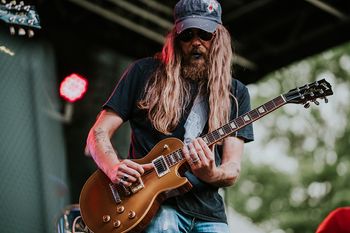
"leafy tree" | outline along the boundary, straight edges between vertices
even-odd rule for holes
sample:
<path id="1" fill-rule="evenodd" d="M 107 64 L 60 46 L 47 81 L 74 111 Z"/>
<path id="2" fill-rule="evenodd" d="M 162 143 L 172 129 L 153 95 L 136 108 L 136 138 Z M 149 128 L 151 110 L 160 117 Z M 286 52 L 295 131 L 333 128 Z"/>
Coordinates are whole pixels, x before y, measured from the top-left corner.
<path id="1" fill-rule="evenodd" d="M 331 83 L 334 93 L 329 99 L 328 105 L 321 103 L 319 107 L 312 106 L 307 109 L 297 106 L 288 104 L 275 112 L 254 123 L 256 141 L 246 145 L 246 149 L 241 178 L 235 186 L 226 189 L 226 200 L 235 210 L 248 217 L 256 224 L 267 232 L 304 233 L 313 233 L 319 224 L 329 212 L 338 207 L 350 205 L 350 186 L 347 178 L 350 174 L 349 146 L 350 142 L 350 127 L 347 123 L 349 112 L 348 101 L 350 97 L 350 43 L 294 64 L 268 75 L 259 83 L 248 87 L 251 93 L 252 101 L 252 106 L 258 106 L 283 93 L 298 86 L 324 78 Z"/>

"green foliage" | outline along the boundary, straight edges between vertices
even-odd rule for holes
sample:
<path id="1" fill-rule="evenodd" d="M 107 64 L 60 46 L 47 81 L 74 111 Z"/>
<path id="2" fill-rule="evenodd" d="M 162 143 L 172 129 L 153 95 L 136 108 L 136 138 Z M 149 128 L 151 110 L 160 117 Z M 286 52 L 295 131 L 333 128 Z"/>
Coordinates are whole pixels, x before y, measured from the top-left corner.
<path id="1" fill-rule="evenodd" d="M 226 189 L 226 200 L 235 210 L 248 217 L 256 224 L 267 232 L 279 229 L 287 233 L 313 233 L 319 224 L 329 212 L 338 207 L 350 205 L 350 186 L 347 178 L 350 174 L 350 158 L 349 154 L 350 136 L 350 127 L 347 123 L 349 113 L 348 102 L 350 98 L 350 43 L 287 67 L 267 76 L 259 84 L 248 87 L 251 92 L 252 100 L 252 106 L 258 106 L 287 91 L 310 82 L 324 78 L 331 83 L 335 94 L 329 98 L 329 104 L 322 103 L 317 107 L 311 106 L 308 110 L 296 105 L 287 105 L 277 111 L 254 123 L 256 141 L 247 145 L 240 181 L 234 186 Z"/>

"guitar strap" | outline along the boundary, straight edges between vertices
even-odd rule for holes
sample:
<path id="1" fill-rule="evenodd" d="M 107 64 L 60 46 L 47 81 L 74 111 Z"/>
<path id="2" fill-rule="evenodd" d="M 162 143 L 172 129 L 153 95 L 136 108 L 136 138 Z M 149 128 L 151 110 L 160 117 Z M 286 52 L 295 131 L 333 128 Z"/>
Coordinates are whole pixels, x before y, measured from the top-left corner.
<path id="1" fill-rule="evenodd" d="M 205 97 L 199 93 L 196 97 L 188 117 L 184 126 L 185 130 L 184 141 L 185 144 L 189 144 L 192 140 L 196 138 L 201 134 L 208 119 L 208 111 L 209 107 Z"/>
<path id="2" fill-rule="evenodd" d="M 201 134 L 208 119 L 208 112 L 209 108 L 208 103 L 205 97 L 199 93 L 198 94 L 195 99 L 189 115 L 184 126 L 185 129 L 184 142 L 187 145 L 194 139 L 198 137 Z M 202 190 L 210 188 L 207 184 L 200 180 L 189 171 L 186 171 L 184 175 L 185 175 L 196 190 Z"/>

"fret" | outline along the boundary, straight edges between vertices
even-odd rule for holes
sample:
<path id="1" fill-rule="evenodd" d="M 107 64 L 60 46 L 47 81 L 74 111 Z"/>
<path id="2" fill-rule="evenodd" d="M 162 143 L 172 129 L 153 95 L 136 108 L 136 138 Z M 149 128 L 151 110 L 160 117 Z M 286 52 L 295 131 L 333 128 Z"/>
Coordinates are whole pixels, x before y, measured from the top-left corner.
<path id="1" fill-rule="evenodd" d="M 176 162 L 175 161 L 173 157 L 173 154 L 168 154 L 170 155 L 164 156 L 166 157 L 166 161 L 167 161 L 169 167 L 173 166 Z"/>
<path id="2" fill-rule="evenodd" d="M 207 136 L 209 140 L 209 143 L 211 143 L 215 141 L 214 137 L 213 137 L 212 133 L 208 133 Z"/>
<path id="3" fill-rule="evenodd" d="M 174 152 L 174 155 L 177 162 L 181 160 L 182 159 L 181 152 L 182 151 L 178 150 Z"/>
<path id="4" fill-rule="evenodd" d="M 245 124 L 243 119 L 241 118 L 243 117 L 238 117 L 240 118 L 237 118 L 234 120 L 238 126 L 239 127 L 243 126 Z"/>
<path id="5" fill-rule="evenodd" d="M 259 118 L 259 113 L 257 109 L 255 109 L 251 111 L 250 110 L 249 114 L 252 119 L 255 120 Z"/>
<path id="6" fill-rule="evenodd" d="M 164 156 L 166 164 L 169 166 L 171 166 L 171 163 L 169 159 L 169 156 Z"/>
<path id="7" fill-rule="evenodd" d="M 273 101 L 276 106 L 279 106 L 285 103 L 285 100 L 280 96 L 278 97 L 276 97 Z"/>
<path id="8" fill-rule="evenodd" d="M 232 131 L 233 133 L 233 131 L 229 124 L 225 124 L 222 128 L 225 133 L 226 134 L 230 134 Z"/>
<path id="9" fill-rule="evenodd" d="M 275 103 L 274 105 L 273 101 L 270 101 L 264 104 L 264 105 L 268 111 L 270 111 L 274 109 L 275 107 Z"/>
<path id="10" fill-rule="evenodd" d="M 214 130 L 212 133 L 215 139 L 216 140 L 220 139 L 220 136 L 217 130 Z"/>
<path id="11" fill-rule="evenodd" d="M 176 162 L 173 156 L 173 154 L 170 154 L 169 156 L 171 164 L 172 165 L 174 165 Z"/>

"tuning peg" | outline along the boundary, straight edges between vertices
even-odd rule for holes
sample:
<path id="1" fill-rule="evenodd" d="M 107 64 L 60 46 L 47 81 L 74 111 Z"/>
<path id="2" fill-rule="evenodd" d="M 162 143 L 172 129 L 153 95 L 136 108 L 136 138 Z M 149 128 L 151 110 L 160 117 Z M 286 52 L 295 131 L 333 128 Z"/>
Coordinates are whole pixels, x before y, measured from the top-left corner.
<path id="1" fill-rule="evenodd" d="M 326 97 L 324 97 L 325 103 L 328 103 L 328 98 Z"/>
<path id="2" fill-rule="evenodd" d="M 22 28 L 21 27 L 18 31 L 18 35 L 22 36 L 26 34 L 26 31 Z"/>
<path id="3" fill-rule="evenodd" d="M 312 92 L 311 91 L 309 95 L 312 97 L 314 96 L 314 93 Z"/>
<path id="4" fill-rule="evenodd" d="M 316 100 L 314 100 L 314 103 L 317 105 L 321 104 Z"/>
<path id="5" fill-rule="evenodd" d="M 305 108 L 309 108 L 310 107 L 310 103 L 309 102 L 305 104 L 304 107 Z"/>
<path id="6" fill-rule="evenodd" d="M 1 0 L 2 5 L 3 4 L 6 4 L 6 0 Z"/>
<path id="7" fill-rule="evenodd" d="M 29 38 L 33 37 L 34 35 L 34 31 L 30 29 L 27 31 L 27 33 Z"/>
<path id="8" fill-rule="evenodd" d="M 16 33 L 15 28 L 12 26 L 9 27 L 10 33 L 11 35 L 15 35 Z"/>

